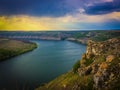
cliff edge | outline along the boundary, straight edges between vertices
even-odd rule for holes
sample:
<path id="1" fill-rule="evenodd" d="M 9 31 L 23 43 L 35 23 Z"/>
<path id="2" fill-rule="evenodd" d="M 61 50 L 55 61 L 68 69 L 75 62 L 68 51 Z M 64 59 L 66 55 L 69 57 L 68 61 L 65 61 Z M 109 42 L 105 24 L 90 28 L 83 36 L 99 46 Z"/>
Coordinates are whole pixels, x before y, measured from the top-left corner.
<path id="1" fill-rule="evenodd" d="M 89 41 L 88 42 L 86 53 L 82 55 L 82 57 L 79 63 L 77 63 L 77 68 L 72 70 L 75 72 L 71 71 L 65 74 L 60 76 L 54 80 L 36 89 L 37 90 L 119 90 L 120 88 L 120 38 L 114 38 L 106 41 L 100 42 L 96 42 L 91 40 Z"/>

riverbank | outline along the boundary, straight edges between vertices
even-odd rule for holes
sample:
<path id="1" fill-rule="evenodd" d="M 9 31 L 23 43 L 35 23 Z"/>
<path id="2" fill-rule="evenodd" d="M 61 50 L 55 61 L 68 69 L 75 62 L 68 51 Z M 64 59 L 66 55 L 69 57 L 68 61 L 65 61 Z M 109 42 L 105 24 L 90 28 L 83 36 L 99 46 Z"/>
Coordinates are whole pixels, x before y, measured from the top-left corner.
<path id="1" fill-rule="evenodd" d="M 34 50 L 36 47 L 37 49 L 37 47 L 36 43 L 28 42 L 17 40 L 8 39 L 4 38 L 0 38 L 0 61 L 4 61 L 5 60 L 13 57 L 27 52 Z"/>

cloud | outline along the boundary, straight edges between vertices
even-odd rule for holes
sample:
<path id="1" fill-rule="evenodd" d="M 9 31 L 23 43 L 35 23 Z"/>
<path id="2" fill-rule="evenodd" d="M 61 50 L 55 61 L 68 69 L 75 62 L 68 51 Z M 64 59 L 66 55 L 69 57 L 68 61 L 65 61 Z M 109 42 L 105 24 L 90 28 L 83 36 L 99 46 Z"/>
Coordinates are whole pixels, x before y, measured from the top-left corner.
<path id="1" fill-rule="evenodd" d="M 47 17 L 37 17 L 29 16 L 21 15 L 18 15 L 14 16 L 1 16 L 0 19 L 0 30 L 26 30 L 24 31 L 29 30 L 34 30 L 32 31 L 39 30 L 44 30 L 42 31 L 47 30 L 65 30 L 67 29 L 65 25 L 63 24 L 65 23 L 61 23 L 57 18 Z"/>
<path id="2" fill-rule="evenodd" d="M 93 28 L 102 28 L 111 27 L 112 29 L 112 25 L 114 28 L 115 26 L 120 28 L 119 24 L 120 20 L 120 0 L 0 0 L 0 30 L 60 30 L 77 29 L 88 28 L 88 30 L 91 26 L 91 30 Z"/>
<path id="3" fill-rule="evenodd" d="M 104 1 L 100 2 L 102 3 L 94 3 L 93 5 L 93 3 L 89 5 L 88 3 L 87 7 L 83 8 L 85 9 L 85 13 L 91 15 L 96 15 L 105 14 L 113 12 L 119 12 L 120 10 L 120 1 L 116 0 L 112 1 L 113 0 L 106 0 Z"/>
<path id="4" fill-rule="evenodd" d="M 120 25 L 120 12 L 113 12 L 108 14 L 98 15 L 92 15 L 82 14 L 81 11 L 85 11 L 81 9 L 80 8 L 80 12 L 75 12 L 77 13 L 71 14 L 73 15 L 69 14 L 61 17 L 37 17 L 24 15 L 8 16 L 4 16 L 0 17 L 0 30 L 34 30 L 32 31 L 37 30 L 67 30 L 80 29 L 84 28 L 86 29 L 90 29 L 89 27 L 91 27 L 91 29 L 94 29 L 98 27 L 99 28 L 103 28 L 102 25 L 105 27 L 106 27 L 105 25 L 107 25 L 107 26 L 112 28 L 113 25 L 120 28 L 119 23 Z M 109 22 L 109 26 L 108 24 Z"/>
<path id="5" fill-rule="evenodd" d="M 113 2 L 113 0 L 102 0 L 102 2 Z"/>
<path id="6" fill-rule="evenodd" d="M 79 13 L 77 13 L 73 15 L 67 15 L 63 17 L 59 18 L 60 20 L 67 23 L 71 22 L 76 23 L 76 22 L 87 23 L 93 23 L 106 22 L 112 20 L 120 21 L 120 12 L 113 12 L 108 14 L 98 15 L 93 15 L 81 14 L 81 12 Z"/>
<path id="7" fill-rule="evenodd" d="M 5 15 L 9 16 L 10 15 L 24 15 L 39 16 L 46 16 L 57 17 L 65 15 L 65 14 L 70 12 L 72 10 L 69 8 L 64 7 L 66 6 L 64 2 L 64 0 L 0 0 L 0 15 Z"/>
<path id="8" fill-rule="evenodd" d="M 84 11 L 85 9 L 84 13 L 91 15 L 96 15 L 105 14 L 113 12 L 119 12 L 120 10 L 120 1 L 118 0 L 0 0 L 0 15 L 8 15 L 6 16 L 15 15 L 26 15 L 35 16 L 46 17 L 44 16 L 49 17 L 57 17 L 66 16 L 67 14 L 71 14 L 77 12 L 75 11 L 79 9 L 79 8 L 83 8 Z"/>

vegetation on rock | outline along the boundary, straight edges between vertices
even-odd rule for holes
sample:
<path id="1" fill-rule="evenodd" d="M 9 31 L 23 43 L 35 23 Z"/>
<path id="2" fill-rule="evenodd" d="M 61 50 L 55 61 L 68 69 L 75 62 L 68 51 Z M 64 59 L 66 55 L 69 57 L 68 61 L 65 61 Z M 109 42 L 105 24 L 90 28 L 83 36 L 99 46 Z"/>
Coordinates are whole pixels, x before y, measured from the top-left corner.
<path id="1" fill-rule="evenodd" d="M 78 70 L 79 67 L 80 69 L 80 60 L 78 60 L 73 66 L 73 71 L 75 74 Z"/>

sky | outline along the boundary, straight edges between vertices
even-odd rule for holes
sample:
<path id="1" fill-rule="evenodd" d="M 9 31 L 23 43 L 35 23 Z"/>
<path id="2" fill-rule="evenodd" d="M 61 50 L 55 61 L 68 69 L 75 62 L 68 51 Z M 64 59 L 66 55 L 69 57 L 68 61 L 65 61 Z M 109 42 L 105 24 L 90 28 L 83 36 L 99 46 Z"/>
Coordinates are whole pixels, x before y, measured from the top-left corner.
<path id="1" fill-rule="evenodd" d="M 53 30 L 51 31 L 58 30 L 105 30 L 116 29 L 120 29 L 120 0 L 0 0 L 0 31 L 7 30 L 7 31 L 11 31 L 15 30 L 15 31 L 19 30 L 26 31 L 46 31 Z"/>

